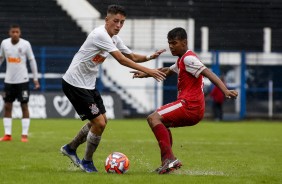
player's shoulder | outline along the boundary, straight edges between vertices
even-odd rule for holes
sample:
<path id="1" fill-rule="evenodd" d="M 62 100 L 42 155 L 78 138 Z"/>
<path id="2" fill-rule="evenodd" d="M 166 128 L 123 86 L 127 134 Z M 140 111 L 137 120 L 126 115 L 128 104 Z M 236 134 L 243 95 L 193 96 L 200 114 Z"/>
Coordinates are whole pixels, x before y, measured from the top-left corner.
<path id="1" fill-rule="evenodd" d="M 92 30 L 93 31 L 89 34 L 92 35 L 99 35 L 100 36 L 104 35 L 108 35 L 108 34 L 104 26 L 105 25 L 100 25 L 102 26 L 99 26 Z"/>
<path id="2" fill-rule="evenodd" d="M 106 30 L 104 25 L 102 25 L 98 27 L 93 30 L 91 30 L 93 31 L 89 34 L 88 39 L 92 39 L 90 40 L 94 39 L 94 41 L 103 41 L 103 42 L 110 39 L 110 37 L 107 31 Z"/>
<path id="3" fill-rule="evenodd" d="M 198 55 L 197 57 L 196 53 L 192 52 L 194 51 L 188 50 L 184 55 L 184 57 L 182 58 L 186 59 L 190 59 L 188 58 L 194 59 L 198 59 Z"/>
<path id="4" fill-rule="evenodd" d="M 191 50 L 189 50 L 184 54 L 187 56 L 192 56 L 197 57 L 196 53 Z"/>
<path id="5" fill-rule="evenodd" d="M 11 38 L 7 38 L 2 40 L 2 44 L 5 44 L 11 42 Z"/>
<path id="6" fill-rule="evenodd" d="M 197 53 L 192 52 L 194 51 L 188 50 L 185 54 L 184 58 L 183 56 L 183 61 L 186 63 L 190 63 L 193 62 L 191 63 L 197 62 L 201 61 L 200 60 L 196 54 Z"/>
<path id="7" fill-rule="evenodd" d="M 28 40 L 21 38 L 20 37 L 20 41 L 23 45 L 24 44 L 30 45 L 30 42 Z"/>

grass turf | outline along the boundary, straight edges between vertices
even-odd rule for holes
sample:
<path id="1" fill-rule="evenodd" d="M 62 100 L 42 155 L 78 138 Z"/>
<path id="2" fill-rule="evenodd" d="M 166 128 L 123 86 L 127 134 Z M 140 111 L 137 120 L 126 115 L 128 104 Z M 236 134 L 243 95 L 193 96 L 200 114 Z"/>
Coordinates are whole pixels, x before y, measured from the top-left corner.
<path id="1" fill-rule="evenodd" d="M 160 165 L 160 155 L 157 143 L 145 120 L 141 119 L 110 120 L 105 131 L 101 142 L 94 156 L 94 161 L 99 173 L 85 173 L 71 164 L 68 158 L 61 155 L 58 149 L 64 144 L 70 141 L 83 124 L 80 120 L 68 119 L 53 119 L 41 120 L 33 119 L 31 123 L 29 141 L 25 143 L 20 142 L 21 125 L 19 120 L 13 120 L 13 142 L 0 142 L 0 183 L 79 183 L 143 183 L 170 183 L 247 183 L 251 184 L 264 183 L 282 183 L 282 123 L 266 121 L 228 122 L 212 123 L 214 122 L 203 121 L 196 126 L 172 129 L 174 140 L 173 146 L 174 154 L 183 162 L 183 167 L 170 175 L 160 175 L 150 172 Z M 118 151 L 127 155 L 130 160 L 130 169 L 125 175 L 106 174 L 104 170 L 104 160 L 112 151 Z M 82 158 L 85 147 L 83 144 L 78 150 L 78 157 Z M 3 133 L 3 126 L 1 125 L 0 132 Z"/>

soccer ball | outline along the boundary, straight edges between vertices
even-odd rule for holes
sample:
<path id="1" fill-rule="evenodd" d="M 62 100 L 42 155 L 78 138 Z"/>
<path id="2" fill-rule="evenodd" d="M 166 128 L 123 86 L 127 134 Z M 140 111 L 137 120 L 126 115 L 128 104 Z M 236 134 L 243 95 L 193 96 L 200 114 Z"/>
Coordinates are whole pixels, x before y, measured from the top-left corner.
<path id="1" fill-rule="evenodd" d="M 127 172 L 129 168 L 129 160 L 126 155 L 122 154 L 124 153 L 117 152 L 113 152 L 106 158 L 105 165 L 105 169 L 107 173 L 112 173 L 123 174 Z"/>

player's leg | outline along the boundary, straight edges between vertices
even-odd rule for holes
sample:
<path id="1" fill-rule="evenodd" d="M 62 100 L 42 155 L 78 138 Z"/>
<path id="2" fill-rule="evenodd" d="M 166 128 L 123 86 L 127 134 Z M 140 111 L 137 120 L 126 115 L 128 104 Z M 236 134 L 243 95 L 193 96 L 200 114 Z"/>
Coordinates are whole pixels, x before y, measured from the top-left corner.
<path id="1" fill-rule="evenodd" d="M 160 167 L 154 170 L 160 174 L 168 173 L 172 171 L 181 167 L 182 165 L 180 161 L 176 158 L 175 157 L 172 150 L 172 139 L 170 130 L 164 125 L 162 121 L 162 116 L 157 112 L 155 112 L 148 116 L 147 120 L 158 142 L 161 153 L 161 161 L 162 163 Z"/>
<path id="2" fill-rule="evenodd" d="M 79 132 L 72 142 L 72 149 L 69 144 L 67 144 L 61 147 L 61 152 L 65 155 L 69 157 L 75 165 L 80 166 L 84 170 L 88 172 L 93 172 L 97 171 L 94 166 L 93 162 L 89 161 L 90 162 L 80 161 L 76 153 L 76 150 L 79 145 L 83 143 L 87 140 L 87 142 L 92 142 L 88 140 L 88 134 L 90 140 L 93 136 L 89 135 L 90 131 L 89 130 L 93 129 L 92 127 L 95 123 L 96 128 L 101 128 L 102 124 L 106 124 L 105 109 L 101 96 L 96 90 L 90 90 L 78 88 L 72 86 L 63 80 L 62 83 L 63 91 L 74 107 L 76 111 L 82 120 L 88 119 L 90 122 L 83 127 Z M 95 139 L 101 138 L 102 137 L 98 134 Z M 91 153 L 92 148 L 90 144 L 89 153 Z M 98 123 L 94 122 L 98 121 Z"/>
<path id="3" fill-rule="evenodd" d="M 173 143 L 173 139 L 171 131 L 169 127 L 167 127 L 167 130 L 169 134 L 170 141 L 170 145 L 172 148 Z"/>
<path id="4" fill-rule="evenodd" d="M 3 120 L 4 130 L 4 135 L 1 139 L 0 137 L 0 141 L 11 141 L 12 139 L 12 111 L 13 103 L 15 99 L 15 93 L 13 92 L 17 91 L 14 89 L 14 85 L 10 84 L 4 83 L 4 99 L 5 103 L 4 108 L 4 116 Z"/>
<path id="5" fill-rule="evenodd" d="M 89 131 L 91 127 L 91 123 L 89 122 L 85 124 L 80 130 L 74 138 L 72 141 L 67 144 L 65 149 L 72 150 L 77 150 L 78 147 L 85 142 L 86 142 L 87 136 Z M 105 114 L 103 114 L 103 116 L 106 122 L 107 122 L 107 119 Z"/>
<path id="6" fill-rule="evenodd" d="M 70 149 L 75 150 L 79 147 L 79 145 L 83 144 L 86 140 L 88 133 L 91 127 L 91 122 L 88 122 L 83 126 L 74 138 L 68 145 Z M 101 113 L 104 118 L 105 122 L 107 122 L 107 118 L 105 112 L 106 112 L 105 108 L 103 104 L 103 101 L 100 94 L 97 90 L 93 90 L 91 93 L 94 97 L 98 108 L 99 108 Z"/>
<path id="7" fill-rule="evenodd" d="M 179 100 L 165 105 L 161 107 L 155 112 L 148 117 L 148 120 L 149 124 L 157 138 L 161 151 L 162 163 L 161 167 L 156 170 L 159 174 L 163 174 L 168 173 L 172 171 L 181 167 L 182 165 L 180 161 L 174 156 L 172 149 L 172 137 L 171 133 L 169 129 L 171 127 L 176 127 L 186 126 L 188 125 L 182 123 L 185 122 L 189 122 L 190 118 L 186 116 L 187 112 L 186 113 L 187 109 L 185 106 L 184 101 Z"/>
<path id="8" fill-rule="evenodd" d="M 13 102 L 5 102 L 4 109 L 4 117 L 7 118 L 12 118 L 12 112 Z"/>
<path id="9" fill-rule="evenodd" d="M 165 159 L 174 159 L 174 156 L 172 152 L 170 139 L 170 135 L 167 128 L 166 127 L 162 122 L 161 120 L 162 118 L 157 112 L 153 112 L 155 113 L 150 114 L 147 118 L 148 123 L 156 138 L 158 142 L 160 148 L 161 154 L 161 159 L 162 163 Z"/>
<path id="10" fill-rule="evenodd" d="M 22 117 L 21 121 L 22 125 L 22 132 L 21 141 L 24 142 L 28 142 L 28 133 L 30 125 L 30 121 L 29 110 L 28 105 L 30 92 L 29 89 L 29 84 L 27 81 L 26 83 L 16 84 L 17 89 L 18 87 L 17 97 L 18 101 L 22 102 L 21 103 Z"/>
<path id="11" fill-rule="evenodd" d="M 74 165 L 78 167 L 81 161 L 77 155 L 76 151 L 77 151 L 78 146 L 86 141 L 86 138 L 91 126 L 91 124 L 90 123 L 86 123 L 79 131 L 72 141 L 68 144 L 63 145 L 60 149 L 61 153 L 65 156 L 69 157 L 69 158 Z M 79 89 L 72 86 L 63 80 L 62 81 L 62 89 L 66 96 L 72 104 L 79 116 L 80 116 L 81 120 L 85 120 L 86 118 L 84 114 L 84 109 L 89 107 L 83 107 L 85 106 L 84 102 L 83 105 L 80 103 L 84 101 L 83 96 L 80 95 L 80 93 Z"/>
<path id="12" fill-rule="evenodd" d="M 99 115 L 99 116 L 91 120 L 90 119 L 91 125 L 91 127 L 89 132 L 87 136 L 87 141 L 85 153 L 84 157 L 82 160 L 80 165 L 81 169 L 85 171 L 86 172 L 97 172 L 97 170 L 94 165 L 93 160 L 93 155 L 97 148 L 100 142 L 102 134 L 106 126 L 106 123 L 104 115 Z"/>
<path id="13" fill-rule="evenodd" d="M 24 102 L 25 103 L 21 103 L 21 107 L 23 116 L 21 120 L 22 126 L 22 132 L 21 141 L 24 142 L 28 142 L 28 133 L 30 125 L 29 111 L 28 107 L 28 103 Z"/>
<path id="14" fill-rule="evenodd" d="M 97 90 L 92 90 L 91 92 L 96 103 L 91 105 L 90 110 L 91 114 L 88 115 L 88 119 L 90 119 L 91 127 L 89 132 L 87 136 L 87 141 L 84 159 L 82 160 L 80 165 L 81 169 L 82 169 L 87 172 L 97 172 L 97 170 L 94 165 L 93 160 L 93 155 L 97 148 L 100 142 L 101 138 L 102 135 L 107 123 L 106 111 L 103 102 L 102 98 L 100 94 Z M 89 118 L 92 117 L 92 119 Z"/>
<path id="15" fill-rule="evenodd" d="M 78 147 L 86 141 L 86 138 L 91 127 L 91 123 L 89 122 L 87 123 L 81 128 L 77 134 L 70 143 L 68 143 L 69 148 L 73 150 L 77 150 Z"/>
<path id="16" fill-rule="evenodd" d="M 11 141 L 12 139 L 12 118 L 11 116 L 12 112 L 12 108 L 13 104 L 10 102 L 5 102 L 4 109 L 4 116 L 3 120 L 4 130 L 4 135 L 1 139 L 0 137 L 0 141 Z"/>

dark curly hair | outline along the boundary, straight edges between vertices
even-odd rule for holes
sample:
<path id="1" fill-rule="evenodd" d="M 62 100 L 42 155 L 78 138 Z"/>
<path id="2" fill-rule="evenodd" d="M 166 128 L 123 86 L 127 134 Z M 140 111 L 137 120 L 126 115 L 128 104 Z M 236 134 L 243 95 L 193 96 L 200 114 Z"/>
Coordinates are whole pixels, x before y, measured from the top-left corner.
<path id="1" fill-rule="evenodd" d="M 174 39 L 178 39 L 182 40 L 187 39 L 187 35 L 186 30 L 180 27 L 177 27 L 168 32 L 167 39 L 170 40 Z"/>

